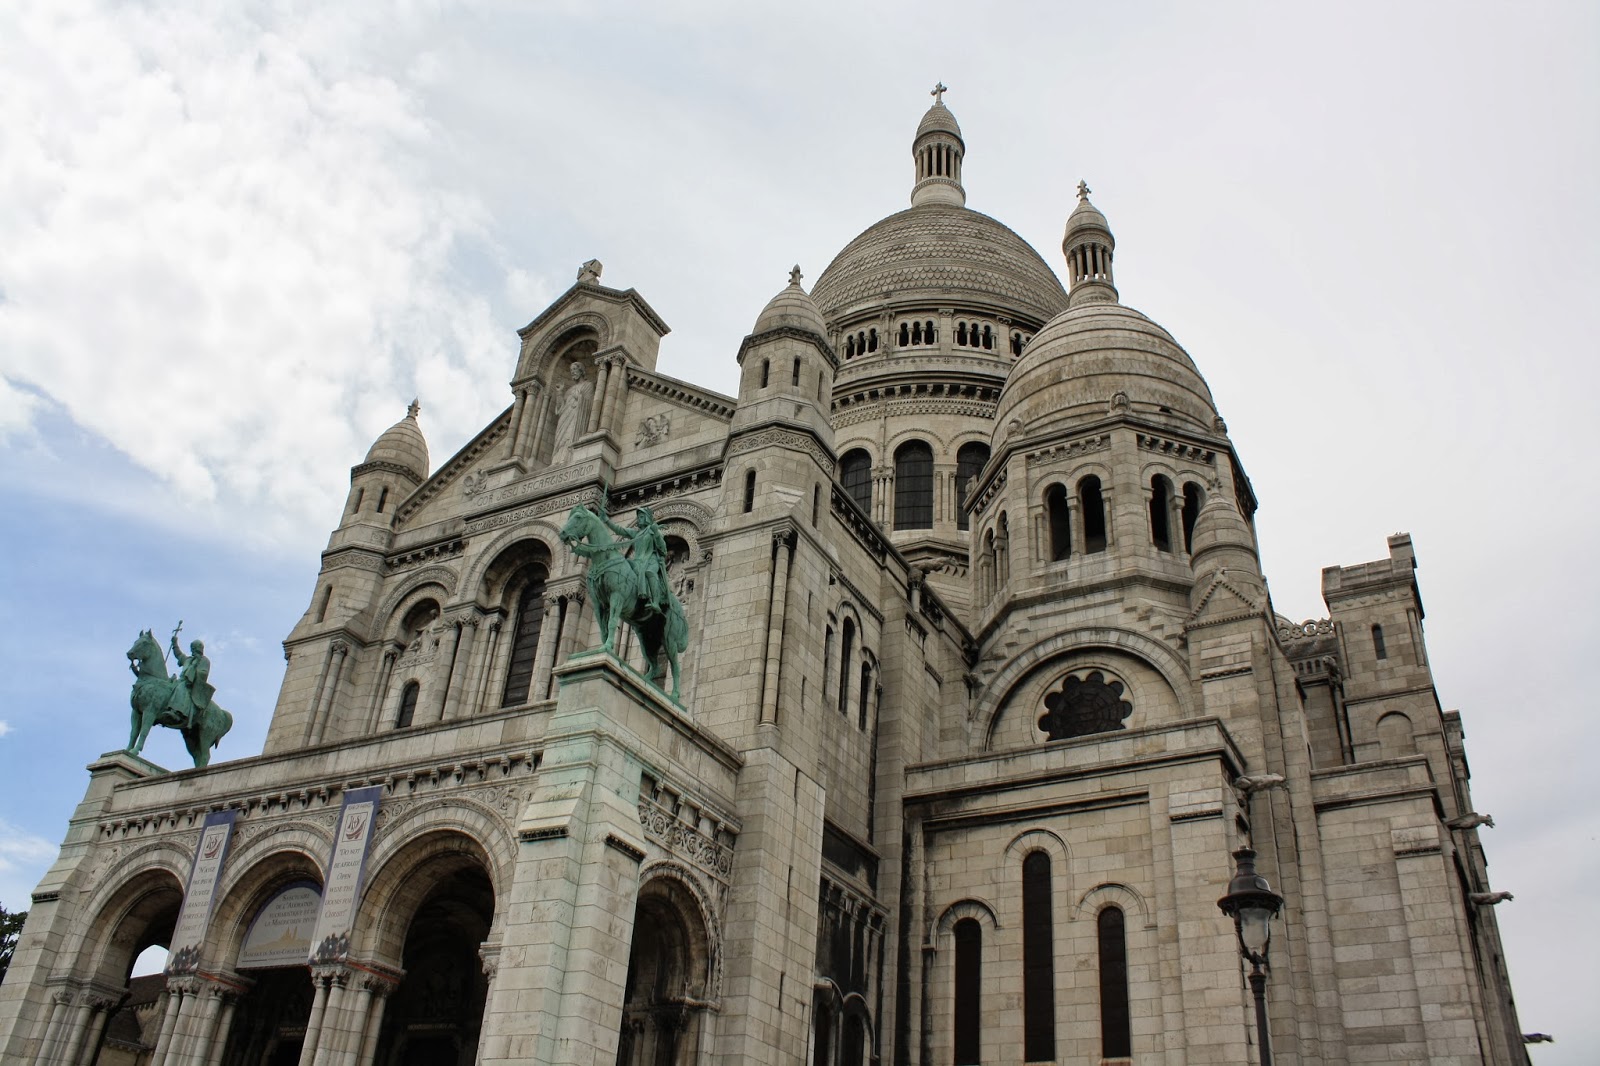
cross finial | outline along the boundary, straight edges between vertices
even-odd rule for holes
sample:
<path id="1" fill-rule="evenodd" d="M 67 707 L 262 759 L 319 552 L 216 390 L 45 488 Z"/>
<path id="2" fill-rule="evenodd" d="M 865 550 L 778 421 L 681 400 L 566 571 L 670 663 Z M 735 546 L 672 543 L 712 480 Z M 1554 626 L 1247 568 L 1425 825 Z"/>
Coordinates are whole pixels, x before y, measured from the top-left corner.
<path id="1" fill-rule="evenodd" d="M 799 286 L 801 280 L 803 276 L 800 268 L 797 263 L 791 270 L 789 276 L 790 286 Z"/>
<path id="2" fill-rule="evenodd" d="M 941 81 L 936 83 L 935 87 L 930 91 L 930 95 L 935 96 L 936 104 L 942 106 L 942 97 L 943 93 L 947 92 L 948 88 Z"/>
<path id="3" fill-rule="evenodd" d="M 407 409 L 407 417 L 411 419 L 415 419 L 420 411 L 420 404 L 417 398 L 414 398 Z"/>
<path id="4" fill-rule="evenodd" d="M 1077 186 L 1077 196 L 1079 200 L 1085 200 L 1091 191 L 1084 180 L 1080 180 Z"/>

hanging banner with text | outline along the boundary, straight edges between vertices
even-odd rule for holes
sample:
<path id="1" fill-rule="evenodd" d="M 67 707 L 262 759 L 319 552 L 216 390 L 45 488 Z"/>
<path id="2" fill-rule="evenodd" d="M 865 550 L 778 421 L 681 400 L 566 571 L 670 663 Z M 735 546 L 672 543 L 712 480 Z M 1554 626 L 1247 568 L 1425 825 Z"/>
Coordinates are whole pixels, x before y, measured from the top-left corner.
<path id="1" fill-rule="evenodd" d="M 382 784 L 345 792 L 317 921 L 312 935 L 309 961 L 314 964 L 338 961 L 347 957 L 363 879 L 364 866 L 370 844 L 383 789 Z"/>
<path id="2" fill-rule="evenodd" d="M 281 888 L 263 905 L 249 927 L 235 967 L 239 970 L 270 968 L 304 964 L 310 951 L 312 933 L 320 907 L 321 887 L 313 881 L 295 881 Z"/>
<path id="3" fill-rule="evenodd" d="M 172 937 L 165 972 L 169 974 L 193 973 L 197 967 L 228 850 L 237 810 L 230 810 L 209 813 L 203 825 L 182 905 Z"/>

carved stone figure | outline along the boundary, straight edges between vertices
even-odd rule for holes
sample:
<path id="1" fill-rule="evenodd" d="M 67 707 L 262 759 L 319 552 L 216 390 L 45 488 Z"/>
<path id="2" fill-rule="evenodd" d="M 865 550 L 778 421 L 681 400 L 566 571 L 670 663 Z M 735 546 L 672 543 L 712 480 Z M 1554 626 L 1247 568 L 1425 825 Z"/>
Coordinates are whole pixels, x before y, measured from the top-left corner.
<path id="1" fill-rule="evenodd" d="M 561 387 L 558 397 L 558 416 L 554 434 L 554 449 L 551 460 L 552 465 L 558 465 L 571 459 L 573 445 L 586 428 L 594 386 L 585 376 L 581 365 L 575 361 L 568 366 L 571 384 Z"/>
<path id="2" fill-rule="evenodd" d="M 180 730 L 195 767 L 208 765 L 210 751 L 232 727 L 233 717 L 213 699 L 214 689 L 208 682 L 210 663 L 203 653 L 203 644 L 197 640 L 191 644 L 192 654 L 185 656 L 176 645 L 177 629 L 172 636 L 173 651 L 177 652 L 181 670 L 177 676 L 168 676 L 160 646 L 148 630 L 143 630 L 126 654 L 135 679 L 130 697 L 132 711 L 130 734 L 127 750 L 136 754 L 141 751 L 153 726 L 161 725 Z"/>

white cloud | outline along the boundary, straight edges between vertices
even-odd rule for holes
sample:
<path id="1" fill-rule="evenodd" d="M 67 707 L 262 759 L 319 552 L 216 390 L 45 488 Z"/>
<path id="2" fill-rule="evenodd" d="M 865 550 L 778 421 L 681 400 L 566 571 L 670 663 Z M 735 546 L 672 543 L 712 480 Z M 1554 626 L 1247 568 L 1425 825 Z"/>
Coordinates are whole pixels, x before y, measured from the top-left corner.
<path id="1" fill-rule="evenodd" d="M 6 720 L 0 720 L 0 739 L 11 733 L 13 728 Z"/>
<path id="2" fill-rule="evenodd" d="M 499 260 L 476 202 L 437 187 L 424 162 L 444 134 L 388 68 L 401 69 L 426 16 L 323 14 L 263 3 L 199 10 L 49 0 L 0 15 L 0 199 L 22 207 L 0 215 L 0 440 L 28 429 L 47 399 L 164 480 L 186 505 L 242 508 L 268 536 L 327 525 L 330 467 L 351 463 L 418 391 L 435 428 L 480 420 L 504 392 L 500 332 L 451 262 L 467 246 L 494 271 Z"/>
<path id="3" fill-rule="evenodd" d="M 58 852 L 57 844 L 26 832 L 0 818 L 0 905 L 9 911 L 28 910 L 33 889 L 48 869 Z"/>

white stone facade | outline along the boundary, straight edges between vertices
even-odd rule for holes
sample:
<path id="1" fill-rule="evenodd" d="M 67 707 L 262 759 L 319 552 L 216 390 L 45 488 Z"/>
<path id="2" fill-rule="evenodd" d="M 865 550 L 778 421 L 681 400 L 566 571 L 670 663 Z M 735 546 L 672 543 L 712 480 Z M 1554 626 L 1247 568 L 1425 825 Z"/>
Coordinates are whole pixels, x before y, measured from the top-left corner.
<path id="1" fill-rule="evenodd" d="M 415 406 L 358 464 L 305 615 L 285 640 L 286 673 L 263 754 L 175 773 L 117 752 L 97 760 L 57 862 L 40 886 L 0 1000 L 0 1060 L 44 1066 L 94 1062 L 139 951 L 170 937 L 205 815 L 235 810 L 233 837 L 196 971 L 173 979 L 123 1059 L 166 1066 L 457 1063 L 687 1064 L 1242 1063 L 1260 1060 L 1246 964 L 1218 903 L 1245 845 L 1286 903 L 1270 949 L 1269 1026 L 1277 1063 L 1525 1063 L 1468 786 L 1461 720 L 1434 695 L 1409 536 L 1390 537 L 1388 559 L 1323 571 L 1329 619 L 1295 625 L 1273 614 L 1256 552 L 1253 491 L 1199 371 L 1170 334 L 1118 301 L 1110 227 L 1083 190 L 1063 241 L 1068 287 L 1005 225 L 963 207 L 961 129 L 940 101 L 916 130 L 913 207 L 869 227 L 804 291 L 797 276 L 761 313 L 739 352 L 740 394 L 725 397 L 655 371 L 665 323 L 636 292 L 606 288 L 593 261 L 570 290 L 523 329 L 509 407 L 451 459 L 432 469 Z M 691 634 L 677 703 L 643 681 L 637 647 L 601 654 L 581 561 L 557 535 L 580 502 L 625 521 L 646 505 L 663 527 Z M 252 966 L 242 948 L 254 921 L 286 885 L 324 885 L 343 792 L 371 785 L 383 793 L 347 957 L 324 965 Z"/>

